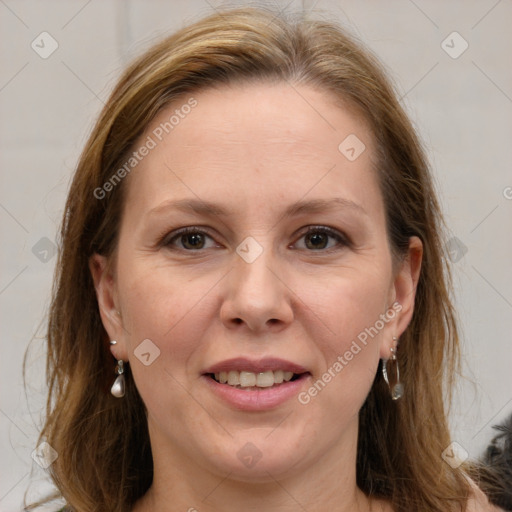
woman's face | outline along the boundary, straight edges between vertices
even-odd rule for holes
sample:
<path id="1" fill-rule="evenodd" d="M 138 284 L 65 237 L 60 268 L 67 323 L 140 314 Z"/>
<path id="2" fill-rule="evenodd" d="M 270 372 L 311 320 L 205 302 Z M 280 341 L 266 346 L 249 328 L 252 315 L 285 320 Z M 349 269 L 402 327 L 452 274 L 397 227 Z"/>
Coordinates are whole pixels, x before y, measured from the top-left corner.
<path id="1" fill-rule="evenodd" d="M 189 96 L 162 111 L 134 147 L 149 147 L 126 180 L 126 196 L 113 274 L 106 272 L 105 257 L 95 256 L 92 267 L 103 321 L 111 339 L 117 340 L 113 355 L 126 361 L 146 406 L 155 462 L 164 457 L 180 465 L 182 472 L 200 467 L 214 473 L 250 481 L 288 475 L 316 464 L 328 472 L 334 462 L 356 453 L 358 413 L 370 389 L 381 357 L 389 357 L 393 336 L 399 337 L 410 321 L 421 254 L 419 245 L 394 276 L 386 232 L 384 205 L 372 165 L 375 153 L 373 136 L 362 119 L 334 105 L 330 95 L 305 86 L 251 84 L 206 90 Z"/>

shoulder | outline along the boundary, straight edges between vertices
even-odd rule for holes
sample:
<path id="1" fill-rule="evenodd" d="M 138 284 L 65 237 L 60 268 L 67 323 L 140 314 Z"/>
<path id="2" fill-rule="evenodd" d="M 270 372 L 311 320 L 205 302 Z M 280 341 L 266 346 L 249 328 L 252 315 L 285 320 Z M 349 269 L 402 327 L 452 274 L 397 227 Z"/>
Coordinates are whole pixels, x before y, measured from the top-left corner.
<path id="1" fill-rule="evenodd" d="M 471 487 L 471 494 L 469 498 L 467 507 L 466 512 L 505 512 L 504 510 L 490 503 L 487 497 L 483 491 L 477 486 L 473 480 L 467 477 Z"/>

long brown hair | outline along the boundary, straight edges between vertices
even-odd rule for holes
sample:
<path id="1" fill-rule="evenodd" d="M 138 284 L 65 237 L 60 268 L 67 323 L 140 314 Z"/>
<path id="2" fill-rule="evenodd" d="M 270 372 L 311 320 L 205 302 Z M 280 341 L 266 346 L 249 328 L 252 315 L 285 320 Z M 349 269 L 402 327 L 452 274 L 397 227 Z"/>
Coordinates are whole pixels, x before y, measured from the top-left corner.
<path id="1" fill-rule="evenodd" d="M 282 15 L 263 8 L 243 8 L 220 11 L 201 20 L 156 44 L 131 64 L 119 80 L 90 135 L 75 172 L 65 208 L 47 335 L 48 350 L 47 367 L 49 391 L 46 422 L 40 435 L 57 451 L 58 457 L 48 471 L 70 509 L 82 512 L 128 511 L 152 483 L 152 460 L 144 405 L 128 371 L 126 398 L 118 401 L 108 393 L 114 377 L 107 335 L 102 324 L 88 262 L 93 253 L 111 256 L 115 250 L 122 212 L 124 181 L 117 183 L 99 198 L 96 191 L 109 181 L 133 150 L 134 143 L 158 112 L 172 101 L 210 86 L 239 81 L 274 80 L 297 84 L 308 84 L 333 95 L 343 104 L 355 108 L 371 127 L 377 144 L 378 179 L 385 204 L 388 235 L 394 263 L 398 264 L 407 252 L 409 237 L 418 236 L 423 244 L 423 259 L 412 320 L 400 339 L 399 362 L 406 393 L 398 402 L 392 401 L 379 371 L 360 414 L 357 466 L 357 485 L 368 495 L 388 499 L 397 511 L 447 512 L 464 509 L 470 491 L 461 468 L 452 469 L 440 456 L 450 442 L 445 406 L 458 364 L 459 337 L 451 296 L 451 277 L 444 249 L 446 229 L 425 154 L 387 76 L 371 53 L 334 23 Z"/>

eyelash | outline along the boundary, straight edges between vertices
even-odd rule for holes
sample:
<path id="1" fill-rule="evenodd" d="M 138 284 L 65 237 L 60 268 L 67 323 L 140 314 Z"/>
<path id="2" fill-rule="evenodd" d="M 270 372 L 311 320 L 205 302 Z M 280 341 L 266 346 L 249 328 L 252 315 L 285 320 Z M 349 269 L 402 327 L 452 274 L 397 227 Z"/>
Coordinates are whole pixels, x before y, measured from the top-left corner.
<path id="1" fill-rule="evenodd" d="M 326 249 L 311 250 L 305 249 L 308 252 L 316 253 L 317 252 L 330 253 L 337 250 L 340 250 L 341 246 L 351 247 L 351 244 L 347 237 L 335 230 L 326 226 L 309 226 L 307 230 L 300 235 L 299 239 L 313 233 L 323 233 L 335 239 L 338 243 L 338 247 L 333 247 Z M 168 247 L 170 250 L 188 252 L 200 252 L 208 249 L 188 249 L 172 247 L 173 241 L 184 235 L 193 234 L 200 234 L 205 235 L 213 239 L 213 236 L 208 229 L 190 226 L 190 227 L 183 228 L 166 235 L 158 245 Z"/>

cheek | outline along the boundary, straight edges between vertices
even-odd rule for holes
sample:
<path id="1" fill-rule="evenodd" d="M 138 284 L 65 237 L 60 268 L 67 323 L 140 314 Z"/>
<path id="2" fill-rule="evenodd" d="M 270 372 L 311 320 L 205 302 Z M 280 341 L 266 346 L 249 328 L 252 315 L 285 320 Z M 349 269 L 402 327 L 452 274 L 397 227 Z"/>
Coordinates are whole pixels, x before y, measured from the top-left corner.
<path id="1" fill-rule="evenodd" d="M 372 345 L 377 349 L 378 341 L 382 336 L 385 325 L 379 320 L 385 312 L 389 290 L 385 272 L 376 268 L 367 271 L 363 269 L 347 268 L 338 272 L 334 272 L 323 282 L 318 280 L 298 278 L 295 289 L 309 310 L 311 318 L 316 320 L 303 324 L 309 331 L 309 337 L 323 347 L 323 353 L 329 356 L 331 362 L 350 348 L 352 341 L 359 340 L 364 347 L 365 336 L 374 341 Z M 372 331 L 372 336 L 368 336 L 368 330 Z M 377 325 L 377 332 L 371 329 Z M 369 342 L 365 346 L 371 346 Z"/>
<path id="2" fill-rule="evenodd" d="M 355 275 L 332 280 L 324 293 L 311 295 L 310 307 L 320 319 L 308 333 L 308 337 L 315 341 L 316 349 L 322 353 L 322 366 L 314 377 L 313 383 L 299 399 L 300 403 L 311 409 L 311 413 L 318 416 L 349 415 L 355 416 L 364 402 L 373 382 L 379 362 L 381 341 L 389 334 L 386 329 L 387 323 L 395 316 L 390 314 L 386 317 L 387 296 L 389 291 L 383 278 L 384 272 L 373 271 L 368 273 Z"/>
<path id="3" fill-rule="evenodd" d="M 127 265 L 124 271 L 125 278 L 120 281 L 119 292 L 121 300 L 126 329 L 132 342 L 136 342 L 141 336 L 161 341 L 171 337 L 180 324 L 194 314 L 194 310 L 208 294 L 218 280 L 215 276 L 204 275 L 199 277 L 198 272 L 192 272 L 174 267 L 168 267 L 142 262 L 138 265 Z"/>
<path id="4" fill-rule="evenodd" d="M 179 271 L 151 266 L 125 267 L 123 275 L 130 277 L 120 281 L 119 292 L 121 299 L 125 337 L 132 371 L 141 395 L 154 390 L 157 383 L 165 389 L 176 384 L 173 379 L 183 382 L 189 368 L 190 362 L 201 340 L 205 325 L 212 322 L 211 313 L 208 309 L 208 294 L 218 280 L 212 276 L 192 279 Z"/>

